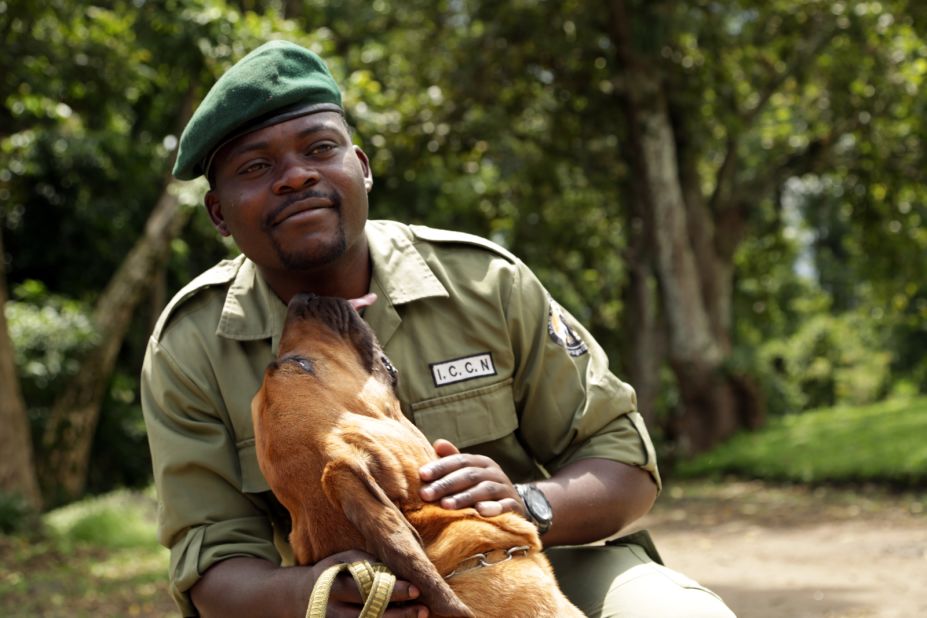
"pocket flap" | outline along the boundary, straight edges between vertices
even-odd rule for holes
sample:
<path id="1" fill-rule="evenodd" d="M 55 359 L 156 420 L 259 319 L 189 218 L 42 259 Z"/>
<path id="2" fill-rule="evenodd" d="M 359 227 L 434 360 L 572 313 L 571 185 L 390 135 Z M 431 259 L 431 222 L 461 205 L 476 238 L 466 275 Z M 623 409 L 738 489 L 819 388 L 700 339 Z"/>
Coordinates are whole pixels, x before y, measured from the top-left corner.
<path id="1" fill-rule="evenodd" d="M 499 439 L 514 432 L 518 425 L 511 387 L 513 380 L 510 378 L 502 382 L 412 404 L 411 408 L 414 422 L 431 442 L 439 438 L 447 439 L 459 448 L 463 448 Z"/>

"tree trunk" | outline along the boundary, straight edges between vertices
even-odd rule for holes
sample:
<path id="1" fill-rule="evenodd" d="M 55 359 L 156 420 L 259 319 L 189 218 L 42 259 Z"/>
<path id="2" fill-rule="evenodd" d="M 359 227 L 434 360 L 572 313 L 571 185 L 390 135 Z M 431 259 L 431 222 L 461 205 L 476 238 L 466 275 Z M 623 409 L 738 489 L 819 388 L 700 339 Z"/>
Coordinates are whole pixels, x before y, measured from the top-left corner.
<path id="1" fill-rule="evenodd" d="M 191 214 L 191 209 L 182 207 L 176 195 L 177 187 L 169 172 L 163 177 L 161 194 L 147 221 L 143 235 L 135 244 L 108 284 L 95 305 L 93 318 L 100 340 L 85 356 L 78 371 L 54 402 L 42 438 L 42 459 L 39 466 L 39 479 L 46 499 L 58 503 L 81 497 L 85 488 L 91 448 L 102 405 L 118 354 L 136 309 L 155 284 L 169 254 L 170 244 L 179 234 Z M 179 119 L 180 126 L 185 125 L 192 113 L 196 89 L 192 84 L 183 103 Z M 174 156 L 170 158 L 167 169 L 172 169 Z"/>
<path id="2" fill-rule="evenodd" d="M 681 402 L 681 407 L 674 432 L 680 453 L 687 454 L 707 450 L 739 429 L 758 406 L 751 399 L 757 392 L 724 371 L 724 364 L 730 349 L 729 338 L 730 319 L 723 312 L 729 310 L 732 266 L 714 253 L 708 240 L 716 227 L 710 213 L 699 198 L 698 203 L 688 202 L 680 171 L 680 159 L 666 95 L 657 66 L 632 50 L 629 17 L 624 0 L 612 0 L 611 32 L 623 70 L 624 87 L 621 91 L 629 127 L 629 154 L 639 172 L 636 176 L 638 197 L 652 215 L 641 219 L 651 228 L 645 232 L 653 241 L 653 268 L 659 285 L 663 314 L 668 331 L 667 356 L 677 381 Z"/>
<path id="3" fill-rule="evenodd" d="M 23 399 L 16 368 L 14 350 L 7 324 L 4 310 L 8 296 L 6 284 L 6 264 L 1 232 L 0 234 L 0 428 L 0 451 L 3 455 L 0 459 L 0 492 L 20 496 L 29 507 L 37 511 L 41 508 L 42 501 L 34 462 L 31 433 L 27 416 L 27 409 Z"/>
<path id="4" fill-rule="evenodd" d="M 136 309 L 157 279 L 161 264 L 167 258 L 171 241 L 177 236 L 189 217 L 191 210 L 182 207 L 173 190 L 173 183 L 167 178 L 161 195 L 146 225 L 145 233 L 136 243 L 102 294 L 94 309 L 94 321 L 100 337 L 99 342 L 83 359 L 79 370 L 55 401 L 42 438 L 43 454 L 40 476 L 46 496 L 57 502 L 75 499 L 83 493 L 86 481 L 90 450 L 102 403 L 119 351 Z"/>
<path id="5" fill-rule="evenodd" d="M 624 330 L 630 338 L 630 344 L 625 365 L 627 369 L 627 378 L 635 390 L 637 397 L 637 408 L 644 418 L 646 424 L 650 427 L 657 427 L 660 421 L 656 417 L 657 400 L 660 386 L 660 369 L 664 360 L 664 344 L 659 325 L 659 319 L 654 277 L 648 261 L 633 259 L 628 261 L 629 273 L 629 281 L 625 295 Z"/>

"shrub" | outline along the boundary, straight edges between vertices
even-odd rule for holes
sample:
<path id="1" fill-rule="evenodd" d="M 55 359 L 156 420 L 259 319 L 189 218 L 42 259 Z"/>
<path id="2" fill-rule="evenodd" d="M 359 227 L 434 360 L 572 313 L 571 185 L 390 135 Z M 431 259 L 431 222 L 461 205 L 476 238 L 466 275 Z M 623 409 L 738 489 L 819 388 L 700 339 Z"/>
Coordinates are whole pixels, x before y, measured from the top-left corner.
<path id="1" fill-rule="evenodd" d="M 769 400 L 769 409 L 772 414 L 795 412 L 808 409 L 842 404 L 857 405 L 874 402 L 885 396 L 889 389 L 891 354 L 885 350 L 879 336 L 863 316 L 853 313 L 838 315 L 821 314 L 811 317 L 790 338 L 771 341 L 760 348 L 759 359 L 763 380 Z"/>
<path id="2" fill-rule="evenodd" d="M 125 490 L 119 490 L 99 497 L 85 499 L 48 513 L 45 518 L 46 524 L 63 543 L 88 543 L 98 546 L 117 548 L 152 546 L 157 544 L 155 533 L 155 512 L 154 499 L 147 494 Z"/>
<path id="3" fill-rule="evenodd" d="M 18 534 L 28 532 L 31 527 L 36 523 L 37 516 L 33 509 L 31 509 L 25 499 L 18 495 L 5 492 L 0 492 L 0 533 L 5 534 Z"/>
<path id="4" fill-rule="evenodd" d="M 88 307 L 78 301 L 49 293 L 43 284 L 37 281 L 28 281 L 13 288 L 13 298 L 6 303 L 5 309 L 25 397 L 32 406 L 49 404 L 58 386 L 68 377 L 77 371 L 80 357 L 94 342 L 96 335 Z"/>

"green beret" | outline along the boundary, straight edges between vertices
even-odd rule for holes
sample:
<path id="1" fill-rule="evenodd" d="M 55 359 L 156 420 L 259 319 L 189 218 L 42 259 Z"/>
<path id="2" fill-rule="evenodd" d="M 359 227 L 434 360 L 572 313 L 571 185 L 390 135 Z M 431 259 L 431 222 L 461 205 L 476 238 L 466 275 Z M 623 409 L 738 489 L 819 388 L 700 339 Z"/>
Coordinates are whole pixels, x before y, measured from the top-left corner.
<path id="1" fill-rule="evenodd" d="M 178 179 L 191 180 L 207 172 L 212 157 L 219 147 L 236 137 L 298 116 L 321 111 L 343 111 L 340 91 L 328 68 L 319 56 L 301 46 L 285 41 L 272 41 L 259 47 L 244 57 L 217 80 L 191 118 L 181 136 L 173 174 Z"/>

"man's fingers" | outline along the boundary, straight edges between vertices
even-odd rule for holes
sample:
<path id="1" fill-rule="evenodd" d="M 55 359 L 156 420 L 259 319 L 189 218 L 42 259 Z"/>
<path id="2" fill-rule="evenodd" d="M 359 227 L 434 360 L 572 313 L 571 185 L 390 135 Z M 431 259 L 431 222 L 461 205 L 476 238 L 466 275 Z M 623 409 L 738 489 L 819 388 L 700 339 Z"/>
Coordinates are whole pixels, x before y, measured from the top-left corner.
<path id="1" fill-rule="evenodd" d="M 364 601 L 361 597 L 356 583 L 349 573 L 344 572 L 339 574 L 332 586 L 329 598 L 328 617 L 339 618 L 343 616 L 357 616 Z M 428 610 L 426 606 L 412 602 L 420 597 L 420 591 L 412 584 L 403 580 L 396 580 L 390 599 L 390 605 L 384 615 L 385 618 L 427 618 Z"/>
<path id="2" fill-rule="evenodd" d="M 356 583 L 351 575 L 344 571 L 337 576 L 332 585 L 329 596 L 330 602 L 337 602 L 353 604 L 360 604 L 364 602 L 361 596 Z"/>
<path id="3" fill-rule="evenodd" d="M 463 454 L 457 452 L 455 447 L 455 452 L 444 456 L 437 460 L 428 463 L 420 468 L 420 478 L 425 481 L 431 481 L 460 471 L 466 468 L 472 468 L 478 470 L 498 470 L 498 475 L 505 475 L 493 460 L 483 455 Z M 478 478 L 473 482 L 478 482 Z"/>
<path id="4" fill-rule="evenodd" d="M 374 293 L 368 293 L 361 297 L 353 299 L 349 299 L 349 302 L 354 309 L 358 312 L 367 307 L 372 305 L 377 299 L 377 295 Z"/>
<path id="5" fill-rule="evenodd" d="M 430 615 L 427 606 L 416 604 L 402 607 L 392 607 L 388 608 L 384 615 L 384 618 L 426 618 Z"/>
<path id="6" fill-rule="evenodd" d="M 420 595 L 420 590 L 410 583 L 402 580 L 396 580 L 391 597 L 391 602 L 403 602 L 417 599 Z"/>
<path id="7" fill-rule="evenodd" d="M 501 515 L 504 511 L 502 504 L 497 501 L 479 501 L 474 506 L 481 516 L 486 517 L 491 517 Z"/>
<path id="8" fill-rule="evenodd" d="M 410 604 L 412 605 L 392 606 L 388 606 L 384 614 L 384 618 L 427 618 L 430 612 L 426 606 L 419 604 Z M 356 618 L 362 609 L 362 605 L 350 605 L 342 603 L 330 602 L 327 609 L 326 618 Z"/>
<path id="9" fill-rule="evenodd" d="M 342 572 L 338 576 L 333 583 L 330 594 L 330 599 L 340 601 L 351 603 L 363 603 L 356 583 L 350 573 Z M 420 590 L 412 584 L 406 581 L 397 579 L 391 595 L 390 602 L 395 603 L 412 601 L 420 597 Z"/>
<path id="10" fill-rule="evenodd" d="M 443 480 L 443 478 L 455 473 L 466 467 L 471 465 L 468 455 L 458 454 L 443 457 L 435 461 L 430 462 L 420 468 L 420 478 L 425 481 L 432 481 L 438 479 Z"/>
<path id="11" fill-rule="evenodd" d="M 441 500 L 441 504 L 444 508 L 453 509 L 459 509 L 471 506 L 480 501 L 496 501 L 510 496 L 507 486 L 494 478 L 485 478 L 479 468 L 465 468 L 444 477 L 433 483 L 422 488 L 421 493 L 424 500 Z"/>
<path id="12" fill-rule="evenodd" d="M 492 517 L 507 512 L 513 512 L 517 514 L 522 514 L 520 505 L 517 501 L 511 498 L 506 498 L 501 500 L 483 501 L 477 502 L 474 506 L 482 517 Z"/>
<path id="13" fill-rule="evenodd" d="M 434 442 L 433 447 L 439 457 L 444 457 L 452 455 L 459 454 L 459 451 L 453 443 L 445 439 L 441 438 Z"/>

